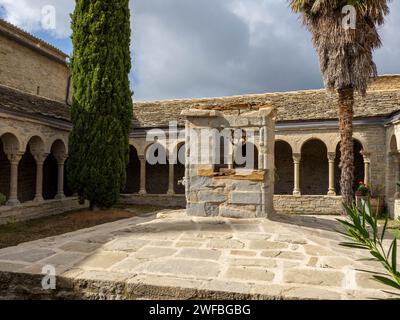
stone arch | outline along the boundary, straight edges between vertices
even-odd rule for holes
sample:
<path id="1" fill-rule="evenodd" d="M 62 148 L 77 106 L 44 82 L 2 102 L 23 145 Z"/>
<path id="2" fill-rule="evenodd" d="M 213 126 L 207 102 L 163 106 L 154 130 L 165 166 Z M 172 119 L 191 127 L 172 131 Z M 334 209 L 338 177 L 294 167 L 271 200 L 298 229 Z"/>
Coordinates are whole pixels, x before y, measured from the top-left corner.
<path id="1" fill-rule="evenodd" d="M 58 190 L 58 165 L 59 161 L 65 161 L 67 148 L 65 142 L 60 139 L 55 139 L 50 147 L 50 152 L 47 157 L 44 163 L 43 168 L 43 198 L 46 200 L 53 199 L 56 197 Z"/>
<path id="2" fill-rule="evenodd" d="M 363 150 L 369 150 L 369 146 L 367 142 L 363 136 L 361 136 L 359 132 L 354 132 L 353 135 L 353 140 L 356 141 L 362 145 L 363 149 Z M 334 141 L 333 145 L 336 151 L 337 146 L 340 145 L 341 139 L 339 135 Z"/>
<path id="3" fill-rule="evenodd" d="M 66 156 L 67 152 L 67 145 L 63 139 L 57 139 L 55 140 L 54 140 L 51 146 L 50 151 L 52 154 L 53 152 L 55 156 L 59 155 L 60 156 Z"/>
<path id="4" fill-rule="evenodd" d="M 354 139 L 354 168 L 355 166 L 354 175 L 354 191 L 358 181 L 364 181 L 365 174 L 364 167 L 364 158 L 362 152 L 364 149 L 363 145 L 358 139 Z M 337 194 L 340 195 L 341 193 L 340 181 L 341 177 L 341 170 L 339 166 L 340 164 L 341 153 L 340 148 L 340 141 L 336 147 L 335 170 L 335 189 Z"/>
<path id="5" fill-rule="evenodd" d="M 329 185 L 329 173 L 327 153 L 327 146 L 321 139 L 312 138 L 305 141 L 302 145 L 301 152 L 300 175 L 300 187 L 302 195 L 326 195 Z"/>
<path id="6" fill-rule="evenodd" d="M 31 151 L 33 155 L 44 155 L 45 151 L 45 139 L 41 136 L 39 135 L 35 135 L 29 138 L 27 146 L 28 145 L 30 147 L 30 151 Z"/>
<path id="7" fill-rule="evenodd" d="M 291 145 L 287 142 L 283 140 L 279 140 L 275 142 L 275 194 L 282 195 L 289 195 L 293 193 L 294 185 L 294 173 L 293 154 Z"/>
<path id="8" fill-rule="evenodd" d="M 33 150 L 35 143 L 31 143 L 27 144 L 25 153 L 23 155 L 18 165 L 18 199 L 21 203 L 31 201 L 35 198 L 36 180 L 37 170 L 36 161 L 33 155 Z"/>
<path id="9" fill-rule="evenodd" d="M 390 140 L 390 152 L 398 152 L 399 149 L 397 139 L 395 135 L 393 134 Z"/>
<path id="10" fill-rule="evenodd" d="M 234 151 L 234 168 L 246 168 L 256 170 L 260 169 L 259 168 L 259 152 L 257 146 L 251 142 L 246 142 L 241 145 L 237 146 Z M 250 150 L 251 154 L 249 156 L 248 152 Z M 253 163 L 249 163 L 250 160 Z M 243 160 L 245 160 L 244 164 Z"/>
<path id="11" fill-rule="evenodd" d="M 129 162 L 127 168 L 127 177 L 126 186 L 124 192 L 124 193 L 129 194 L 138 193 L 140 189 L 140 176 L 141 164 L 138 153 L 137 149 L 134 145 L 130 145 L 129 152 Z"/>
<path id="12" fill-rule="evenodd" d="M 8 198 L 9 194 L 10 182 L 10 163 L 5 152 L 4 151 L 4 145 L 2 140 L 0 137 L 0 192 Z"/>
<path id="13" fill-rule="evenodd" d="M 17 135 L 11 132 L 12 131 L 8 131 L 3 134 L 0 137 L 3 143 L 3 149 L 6 154 L 14 154 L 18 153 L 22 151 L 23 153 L 23 150 L 21 150 L 22 145 L 23 145 Z"/>
<path id="14" fill-rule="evenodd" d="M 68 141 L 64 136 L 60 135 L 57 135 L 54 137 L 49 141 L 48 142 L 46 146 L 46 152 L 49 153 L 53 151 L 54 150 L 63 152 L 64 154 L 68 154 Z"/>
<path id="15" fill-rule="evenodd" d="M 176 148 L 174 148 L 174 153 L 177 157 L 176 161 L 174 164 L 174 192 L 177 194 L 185 194 L 185 187 L 182 181 L 185 176 L 185 160 L 186 146 L 184 142 L 182 142 L 177 144 Z M 183 164 L 182 162 L 183 159 Z"/>
<path id="16" fill-rule="evenodd" d="M 169 165 L 168 161 L 166 148 L 160 143 L 157 142 L 150 145 L 146 148 L 146 190 L 148 194 L 165 194 L 168 192 L 169 182 Z M 153 161 L 158 157 L 164 161 L 160 162 Z"/>

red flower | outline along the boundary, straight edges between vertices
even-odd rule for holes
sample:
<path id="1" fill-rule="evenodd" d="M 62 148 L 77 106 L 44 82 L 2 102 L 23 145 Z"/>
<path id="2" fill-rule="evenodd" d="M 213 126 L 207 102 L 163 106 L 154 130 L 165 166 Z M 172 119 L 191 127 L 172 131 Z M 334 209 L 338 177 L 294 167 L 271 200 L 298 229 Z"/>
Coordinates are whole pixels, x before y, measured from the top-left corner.
<path id="1" fill-rule="evenodd" d="M 364 185 L 364 183 L 365 182 L 361 181 L 360 180 L 359 185 Z"/>

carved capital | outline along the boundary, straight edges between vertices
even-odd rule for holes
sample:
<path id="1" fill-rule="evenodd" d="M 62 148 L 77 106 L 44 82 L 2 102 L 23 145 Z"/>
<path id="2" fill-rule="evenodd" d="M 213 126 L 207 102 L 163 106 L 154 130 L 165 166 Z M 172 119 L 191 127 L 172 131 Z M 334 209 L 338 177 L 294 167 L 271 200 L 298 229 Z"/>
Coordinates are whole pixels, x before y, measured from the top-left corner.
<path id="1" fill-rule="evenodd" d="M 295 164 L 299 164 L 301 161 L 301 154 L 299 153 L 294 153 L 293 156 L 293 160 Z"/>
<path id="2" fill-rule="evenodd" d="M 6 155 L 11 164 L 18 165 L 23 155 L 23 153 L 19 153 L 20 152 L 16 153 L 7 153 Z"/>
<path id="3" fill-rule="evenodd" d="M 327 157 L 328 155 L 328 161 L 330 162 L 334 162 L 336 158 L 336 153 L 334 152 L 328 152 Z"/>
<path id="4" fill-rule="evenodd" d="M 47 153 L 34 153 L 36 154 L 32 154 L 35 160 L 37 165 L 43 165 L 44 162 L 49 154 Z"/>
<path id="5" fill-rule="evenodd" d="M 371 153 L 364 150 L 363 150 L 360 152 L 364 159 L 364 163 L 370 163 L 371 161 L 370 159 Z"/>
<path id="6" fill-rule="evenodd" d="M 54 156 L 56 159 L 59 165 L 63 165 L 68 157 L 69 156 L 65 153 L 61 153 L 62 152 L 58 153 L 55 153 Z"/>

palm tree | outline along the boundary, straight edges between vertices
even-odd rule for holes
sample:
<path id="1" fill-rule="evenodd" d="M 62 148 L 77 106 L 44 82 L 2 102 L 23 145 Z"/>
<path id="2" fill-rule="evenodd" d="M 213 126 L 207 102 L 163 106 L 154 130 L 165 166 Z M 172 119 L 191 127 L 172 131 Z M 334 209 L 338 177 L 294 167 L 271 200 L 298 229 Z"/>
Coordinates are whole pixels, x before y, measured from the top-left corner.
<path id="1" fill-rule="evenodd" d="M 344 203 L 350 206 L 353 201 L 353 194 L 352 185 L 354 178 L 354 162 L 353 139 L 354 94 L 356 91 L 363 96 L 365 96 L 368 84 L 377 76 L 377 69 L 373 59 L 373 51 L 381 46 L 381 40 L 376 28 L 384 23 L 384 18 L 389 12 L 388 4 L 391 0 L 290 0 L 290 5 L 293 11 L 302 14 L 303 22 L 312 34 L 313 43 L 319 56 L 320 66 L 326 89 L 331 92 L 336 91 L 338 95 L 339 121 L 341 144 L 341 157 L 340 161 L 341 175 L 341 190 Z M 355 10 L 354 20 L 356 28 L 346 28 L 343 23 L 346 17 L 342 12 L 345 5 L 352 5 Z"/>

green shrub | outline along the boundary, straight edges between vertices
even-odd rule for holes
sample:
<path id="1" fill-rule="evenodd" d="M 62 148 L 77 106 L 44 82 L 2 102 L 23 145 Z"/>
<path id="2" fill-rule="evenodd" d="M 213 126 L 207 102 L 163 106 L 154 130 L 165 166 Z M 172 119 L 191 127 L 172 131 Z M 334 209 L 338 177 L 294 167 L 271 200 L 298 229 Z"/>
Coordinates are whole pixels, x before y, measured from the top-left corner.
<path id="1" fill-rule="evenodd" d="M 389 276 L 383 276 L 379 274 L 376 274 L 372 277 L 377 281 L 396 289 L 400 290 L 400 273 L 397 269 L 397 239 L 395 236 L 388 250 L 385 250 L 383 243 L 388 225 L 389 218 L 387 217 L 382 231 L 379 230 L 378 221 L 378 217 L 372 213 L 371 204 L 363 202 L 362 210 L 358 209 L 354 203 L 352 207 L 344 206 L 349 219 L 337 219 L 345 228 L 347 232 L 343 233 L 349 240 L 349 242 L 342 243 L 341 245 L 352 248 L 368 250 L 372 256 L 372 260 L 380 262 L 384 266 Z"/>
<path id="2" fill-rule="evenodd" d="M 4 194 L 0 193 L 0 206 L 4 206 L 6 203 L 6 196 Z"/>

